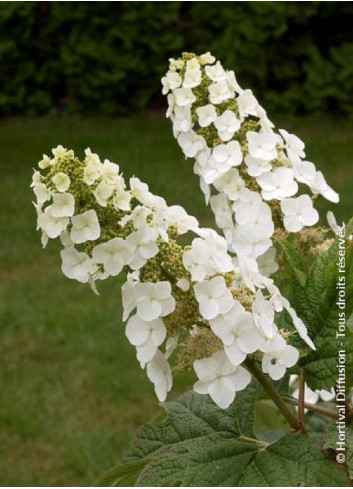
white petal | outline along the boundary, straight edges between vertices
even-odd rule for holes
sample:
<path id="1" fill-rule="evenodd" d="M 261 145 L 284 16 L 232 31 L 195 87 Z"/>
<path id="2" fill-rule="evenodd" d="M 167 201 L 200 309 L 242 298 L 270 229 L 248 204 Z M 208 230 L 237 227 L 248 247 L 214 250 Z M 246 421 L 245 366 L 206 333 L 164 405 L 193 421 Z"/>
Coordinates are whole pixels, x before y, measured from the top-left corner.
<path id="1" fill-rule="evenodd" d="M 150 334 L 148 323 L 147 323 L 137 316 L 131 317 L 126 326 L 126 335 L 128 339 L 132 345 L 137 346 L 142 345 L 148 338 Z"/>
<path id="2" fill-rule="evenodd" d="M 211 397 L 216 404 L 222 409 L 226 409 L 233 402 L 235 395 L 235 391 L 234 387 L 232 383 L 229 379 L 221 378 L 214 381 L 209 387 L 208 391 Z"/>

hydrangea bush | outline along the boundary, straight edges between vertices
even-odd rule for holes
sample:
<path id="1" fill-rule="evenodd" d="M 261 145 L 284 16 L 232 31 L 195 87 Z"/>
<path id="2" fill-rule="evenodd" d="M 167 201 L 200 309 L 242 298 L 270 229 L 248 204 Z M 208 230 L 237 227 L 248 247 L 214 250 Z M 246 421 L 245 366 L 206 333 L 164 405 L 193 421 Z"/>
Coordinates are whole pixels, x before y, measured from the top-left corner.
<path id="1" fill-rule="evenodd" d="M 350 485 L 353 474 L 353 431 L 350 425 L 353 413 L 349 403 L 349 383 L 353 369 L 353 340 L 345 324 L 353 310 L 352 224 L 338 226 L 331 212 L 328 216 L 329 227 L 318 226 L 319 215 L 313 204 L 319 195 L 336 204 L 340 197 L 326 182 L 322 173 L 306 159 L 304 142 L 281 128 L 278 132 L 250 90 L 241 89 L 232 71 L 228 71 L 209 53 L 199 56 L 185 52 L 179 60 L 170 60 L 170 67 L 162 82 L 174 135 L 186 158 L 191 158 L 203 193 L 214 214 L 220 233 L 202 226 L 179 205 L 169 206 L 162 197 L 154 195 L 145 183 L 135 177 L 126 182 L 118 165 L 87 150 L 83 159 L 59 145 L 50 156 L 43 155 L 32 181 L 43 247 L 51 239 L 61 239 L 62 272 L 68 277 L 90 285 L 96 294 L 99 281 L 123 273 L 122 299 L 126 336 L 135 349 L 137 359 L 152 384 L 159 401 L 164 402 L 172 388 L 174 373 L 190 370 L 194 371 L 193 391 L 165 404 L 166 417 L 141 429 L 124 461 L 97 481 L 103 485 L 261 486 L 266 485 Z M 268 409 L 279 409 L 284 421 L 276 431 L 255 430 L 254 426 Z M 335 461 L 335 430 L 341 421 L 346 428 L 344 463 Z M 343 265 L 345 287 L 344 328 L 338 306 L 341 269 Z M 342 387 L 338 350 L 344 350 L 347 383 Z M 346 393 L 342 412 L 335 410 L 332 401 L 341 392 Z"/>

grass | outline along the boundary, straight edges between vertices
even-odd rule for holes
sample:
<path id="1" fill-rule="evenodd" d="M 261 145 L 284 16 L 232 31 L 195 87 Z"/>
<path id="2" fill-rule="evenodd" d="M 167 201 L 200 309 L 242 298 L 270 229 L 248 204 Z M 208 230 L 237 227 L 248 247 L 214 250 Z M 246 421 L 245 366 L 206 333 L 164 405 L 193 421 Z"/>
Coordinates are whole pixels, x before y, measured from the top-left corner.
<path id="1" fill-rule="evenodd" d="M 179 203 L 206 224 L 211 222 L 211 214 L 204 206 L 197 179 L 192 173 L 192 162 L 185 162 L 172 136 L 170 124 L 158 115 L 145 114 L 137 118 L 125 119 L 9 119 L 0 122 L 1 213 L 0 218 L 0 321 L 0 381 L 2 394 L 0 404 L 0 486 L 61 486 L 90 485 L 99 474 L 117 462 L 126 448 L 137 426 L 149 420 L 158 406 L 151 386 L 138 366 L 133 349 L 125 338 L 121 321 L 120 282 L 116 279 L 100 285 L 101 296 L 97 297 L 85 286 L 66 279 L 61 272 L 57 245 L 51 243 L 43 252 L 35 226 L 35 212 L 31 205 L 32 195 L 29 187 L 32 169 L 43 153 L 59 143 L 74 149 L 80 155 L 87 146 L 101 155 L 119 163 L 126 176 L 135 174 L 148 183 L 153 192 L 164 195 L 170 204 Z M 341 220 L 350 217 L 352 200 L 351 196 L 353 137 L 349 122 L 326 118 L 281 120 L 281 126 L 294 131 L 307 142 L 307 155 L 325 174 L 329 183 L 341 194 L 342 202 L 335 213 Z M 173 395 L 183 390 L 188 381 L 184 377 L 178 381 Z M 332 206 L 321 199 L 319 205 L 320 211 L 326 212 Z"/>

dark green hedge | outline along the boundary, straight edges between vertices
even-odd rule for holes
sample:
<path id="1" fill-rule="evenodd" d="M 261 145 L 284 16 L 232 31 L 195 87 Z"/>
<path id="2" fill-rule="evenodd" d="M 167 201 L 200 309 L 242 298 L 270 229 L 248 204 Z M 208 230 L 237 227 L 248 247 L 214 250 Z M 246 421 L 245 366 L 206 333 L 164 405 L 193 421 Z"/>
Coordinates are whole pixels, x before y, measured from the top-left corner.
<path id="1" fill-rule="evenodd" d="M 348 114 L 353 112 L 353 2 L 137 2 L 0 2 L 0 114 L 9 114 L 18 112 L 41 113 L 57 110 L 78 113 L 98 112 L 106 114 L 119 113 L 163 103 L 160 94 L 160 79 L 167 67 L 169 57 L 177 57 L 183 49 L 196 52 L 210 51 L 229 67 L 234 69 L 241 84 L 252 88 L 268 109 L 293 112 L 333 111 Z"/>

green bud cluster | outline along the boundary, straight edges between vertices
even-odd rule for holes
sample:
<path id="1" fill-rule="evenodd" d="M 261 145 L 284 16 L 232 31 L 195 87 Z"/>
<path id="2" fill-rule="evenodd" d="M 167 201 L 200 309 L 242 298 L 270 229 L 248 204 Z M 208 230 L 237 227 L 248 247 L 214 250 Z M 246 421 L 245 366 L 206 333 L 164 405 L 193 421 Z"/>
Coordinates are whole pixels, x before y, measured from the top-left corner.
<path id="1" fill-rule="evenodd" d="M 197 327 L 192 331 L 191 331 L 178 353 L 176 361 L 176 370 L 181 371 L 186 371 L 191 369 L 195 360 L 209 357 L 216 352 L 223 350 L 224 347 L 221 340 L 214 334 L 210 328 L 206 327 Z"/>

